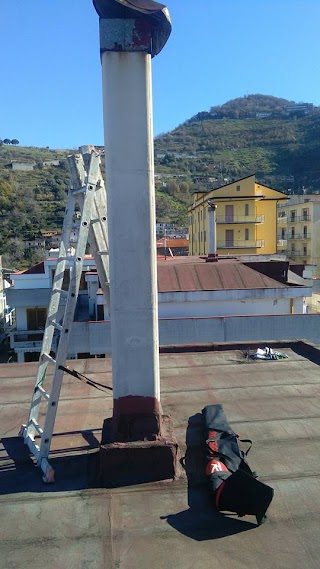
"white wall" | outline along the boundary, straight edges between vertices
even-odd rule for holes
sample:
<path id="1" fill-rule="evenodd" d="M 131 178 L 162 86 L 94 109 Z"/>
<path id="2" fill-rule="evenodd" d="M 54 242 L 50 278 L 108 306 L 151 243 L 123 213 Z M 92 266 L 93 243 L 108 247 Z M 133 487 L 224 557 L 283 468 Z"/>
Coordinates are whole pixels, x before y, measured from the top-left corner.
<path id="1" fill-rule="evenodd" d="M 16 329 L 19 330 L 27 330 L 27 317 L 26 308 L 24 307 L 17 307 L 16 310 Z"/>
<path id="2" fill-rule="evenodd" d="M 224 316 L 235 315 L 281 314 L 290 314 L 290 299 L 280 298 L 281 299 L 230 300 L 210 301 L 186 302 L 180 303 L 178 302 L 164 303 L 159 302 L 159 318 L 192 317 Z M 303 312 L 301 298 L 301 313 Z"/>
<path id="3" fill-rule="evenodd" d="M 318 344 L 320 340 L 320 314 L 301 314 L 295 315 L 237 316 L 205 318 L 189 318 L 163 319 L 159 320 L 160 345 L 176 345 L 239 342 L 259 342 L 293 340 L 302 339 Z M 69 353 L 85 352 L 89 351 L 93 354 L 111 353 L 111 321 L 89 323 L 74 323 L 70 338 Z"/>
<path id="4" fill-rule="evenodd" d="M 39 275 L 12 275 L 13 281 L 14 283 L 13 288 L 17 290 L 35 289 L 44 288 L 49 288 L 51 285 L 50 280 L 48 274 L 43 274 Z"/>

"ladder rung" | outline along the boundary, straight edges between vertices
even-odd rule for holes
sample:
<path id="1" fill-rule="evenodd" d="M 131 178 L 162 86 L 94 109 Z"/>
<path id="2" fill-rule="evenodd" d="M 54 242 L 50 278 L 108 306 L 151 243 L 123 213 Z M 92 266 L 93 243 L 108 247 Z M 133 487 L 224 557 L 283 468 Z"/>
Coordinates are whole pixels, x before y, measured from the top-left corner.
<path id="1" fill-rule="evenodd" d="M 51 399 L 50 398 L 50 396 L 40 385 L 36 387 L 37 391 L 41 394 L 40 395 L 43 397 L 47 400 Z"/>
<path id="2" fill-rule="evenodd" d="M 34 427 L 37 431 L 42 438 L 43 432 L 43 430 L 35 420 L 31 418 L 30 422 Z"/>
<path id="3" fill-rule="evenodd" d="M 73 255 L 69 255 L 71 256 L 63 256 L 59 257 L 59 261 L 64 261 L 75 262 L 75 256 Z"/>
<path id="4" fill-rule="evenodd" d="M 53 327 L 57 329 L 57 330 L 61 331 L 63 330 L 63 326 L 54 320 L 53 319 L 49 319 L 49 324 L 55 326 Z"/>
<path id="5" fill-rule="evenodd" d="M 72 189 L 72 194 L 77 194 L 86 192 L 87 187 L 86 185 L 82 187 L 77 189 Z"/>
<path id="6" fill-rule="evenodd" d="M 102 251 L 98 251 L 97 254 L 101 256 L 104 255 L 109 255 L 109 251 L 105 250 L 100 250 Z"/>
<path id="7" fill-rule="evenodd" d="M 50 354 L 44 353 L 42 355 L 42 359 L 45 360 L 49 361 L 48 362 L 53 364 L 54 366 L 56 362 L 56 360 L 49 355 Z"/>
<path id="8" fill-rule="evenodd" d="M 52 290 L 52 294 L 58 293 L 65 297 L 68 296 L 68 291 L 63 289 L 55 288 Z"/>
<path id="9" fill-rule="evenodd" d="M 31 452 L 35 457 L 38 460 L 40 453 L 40 448 L 35 442 L 33 438 L 28 435 L 27 435 L 24 440 L 25 444 L 27 444 L 28 447 Z"/>

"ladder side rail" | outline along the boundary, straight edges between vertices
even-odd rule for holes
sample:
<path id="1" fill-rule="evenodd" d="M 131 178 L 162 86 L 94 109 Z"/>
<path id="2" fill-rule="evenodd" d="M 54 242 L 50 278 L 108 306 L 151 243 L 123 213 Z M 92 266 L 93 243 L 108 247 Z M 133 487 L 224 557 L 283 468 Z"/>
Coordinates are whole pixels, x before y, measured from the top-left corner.
<path id="1" fill-rule="evenodd" d="M 60 369 L 60 365 L 64 365 L 67 357 L 69 341 L 78 295 L 83 265 L 83 259 L 85 254 L 91 218 L 99 165 L 98 159 L 98 155 L 92 154 L 90 162 L 86 189 L 80 225 L 79 236 L 76 249 L 75 258 L 75 264 L 70 276 L 70 284 L 68 297 L 62 325 L 64 332 L 60 337 L 59 343 L 56 356 L 56 360 L 48 409 L 45 420 L 41 442 L 38 464 L 41 465 L 42 458 L 47 458 L 49 455 L 53 431 L 64 372 Z"/>
<path id="2" fill-rule="evenodd" d="M 43 385 L 48 365 L 48 361 L 43 358 L 43 354 L 50 353 L 52 344 L 55 327 L 51 322 L 52 317 L 57 314 L 61 298 L 61 294 L 62 286 L 66 264 L 66 260 L 68 253 L 68 245 L 70 237 L 71 226 L 75 205 L 75 199 L 69 191 L 65 212 L 65 216 L 61 235 L 61 239 L 59 249 L 59 257 L 53 281 L 53 289 L 50 300 L 43 339 L 36 376 L 35 385 L 30 408 L 28 420 L 24 433 L 24 438 L 35 435 L 36 430 L 32 421 L 37 420 L 39 412 L 40 405 L 42 401 L 40 391 L 36 388 Z"/>
<path id="3" fill-rule="evenodd" d="M 101 161 L 99 156 L 100 172 L 100 180 L 96 188 L 93 209 L 91 225 L 89 232 L 89 239 L 90 251 L 94 258 L 101 286 L 109 314 L 110 314 L 110 294 L 109 271 L 109 251 L 108 242 L 107 219 L 107 203 L 105 187 L 101 169 Z M 83 182 L 83 169 L 81 169 L 81 163 L 77 157 L 70 157 L 69 165 L 72 172 L 72 179 L 75 184 Z M 77 196 L 80 207 L 83 207 L 83 202 L 84 196 L 80 194 Z M 87 154 L 84 155 L 87 159 Z"/>
<path id="4" fill-rule="evenodd" d="M 93 218 L 89 234 L 90 248 L 95 261 L 100 282 L 109 314 L 110 314 L 110 283 L 109 260 L 109 252 L 107 230 L 107 218 L 106 199 L 104 186 L 102 184 L 96 191 L 93 212 Z"/>

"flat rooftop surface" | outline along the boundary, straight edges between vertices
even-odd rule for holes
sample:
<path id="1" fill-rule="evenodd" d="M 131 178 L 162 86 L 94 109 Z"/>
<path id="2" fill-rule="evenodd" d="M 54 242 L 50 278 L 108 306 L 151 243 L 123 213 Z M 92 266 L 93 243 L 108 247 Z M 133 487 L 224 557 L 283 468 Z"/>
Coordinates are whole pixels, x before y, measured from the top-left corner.
<path id="1" fill-rule="evenodd" d="M 307 355 L 293 346 L 280 349 L 289 356 L 285 360 L 252 362 L 245 360 L 241 350 L 207 351 L 160 354 L 163 411 L 172 415 L 182 456 L 185 451 L 186 430 L 189 418 L 200 412 L 205 405 L 218 402 L 223 404 L 228 420 L 241 438 L 252 438 L 254 443 L 248 458 L 251 468 L 257 471 L 260 479 L 274 487 L 275 495 L 264 524 L 258 528 L 253 517 L 237 518 L 216 513 L 203 489 L 189 487 L 184 470 L 178 480 L 113 489 L 95 488 L 97 453 L 103 419 L 111 416 L 112 397 L 81 383 L 69 376 L 65 377 L 57 416 L 51 461 L 56 471 L 56 484 L 45 485 L 18 434 L 20 425 L 26 421 L 37 364 L 0 364 L 0 565 L 1 569 L 27 568 L 40 569 L 204 569 L 319 569 L 320 563 L 320 354 Z M 101 383 L 111 385 L 111 359 L 90 359 L 69 362 L 70 366 Z"/>

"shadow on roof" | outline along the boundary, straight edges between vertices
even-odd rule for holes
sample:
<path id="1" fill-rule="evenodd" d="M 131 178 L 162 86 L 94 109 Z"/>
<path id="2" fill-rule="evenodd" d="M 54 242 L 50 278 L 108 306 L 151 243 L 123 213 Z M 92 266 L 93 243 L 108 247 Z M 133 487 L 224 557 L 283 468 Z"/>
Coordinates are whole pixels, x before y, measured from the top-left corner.
<path id="1" fill-rule="evenodd" d="M 97 478 L 99 455 L 98 456 L 99 444 L 93 431 L 84 431 L 80 433 L 88 444 L 81 446 L 71 446 L 54 451 L 50 457 L 50 463 L 55 471 L 55 484 L 44 483 L 42 479 L 42 471 L 36 467 L 28 448 L 21 437 L 3 437 L 1 441 L 2 449 L 0 447 L 0 495 L 27 492 L 51 492 L 72 491 L 98 487 Z M 63 435 L 73 435 L 76 433 L 63 433 Z M 62 436 L 61 432 L 53 436 Z"/>

